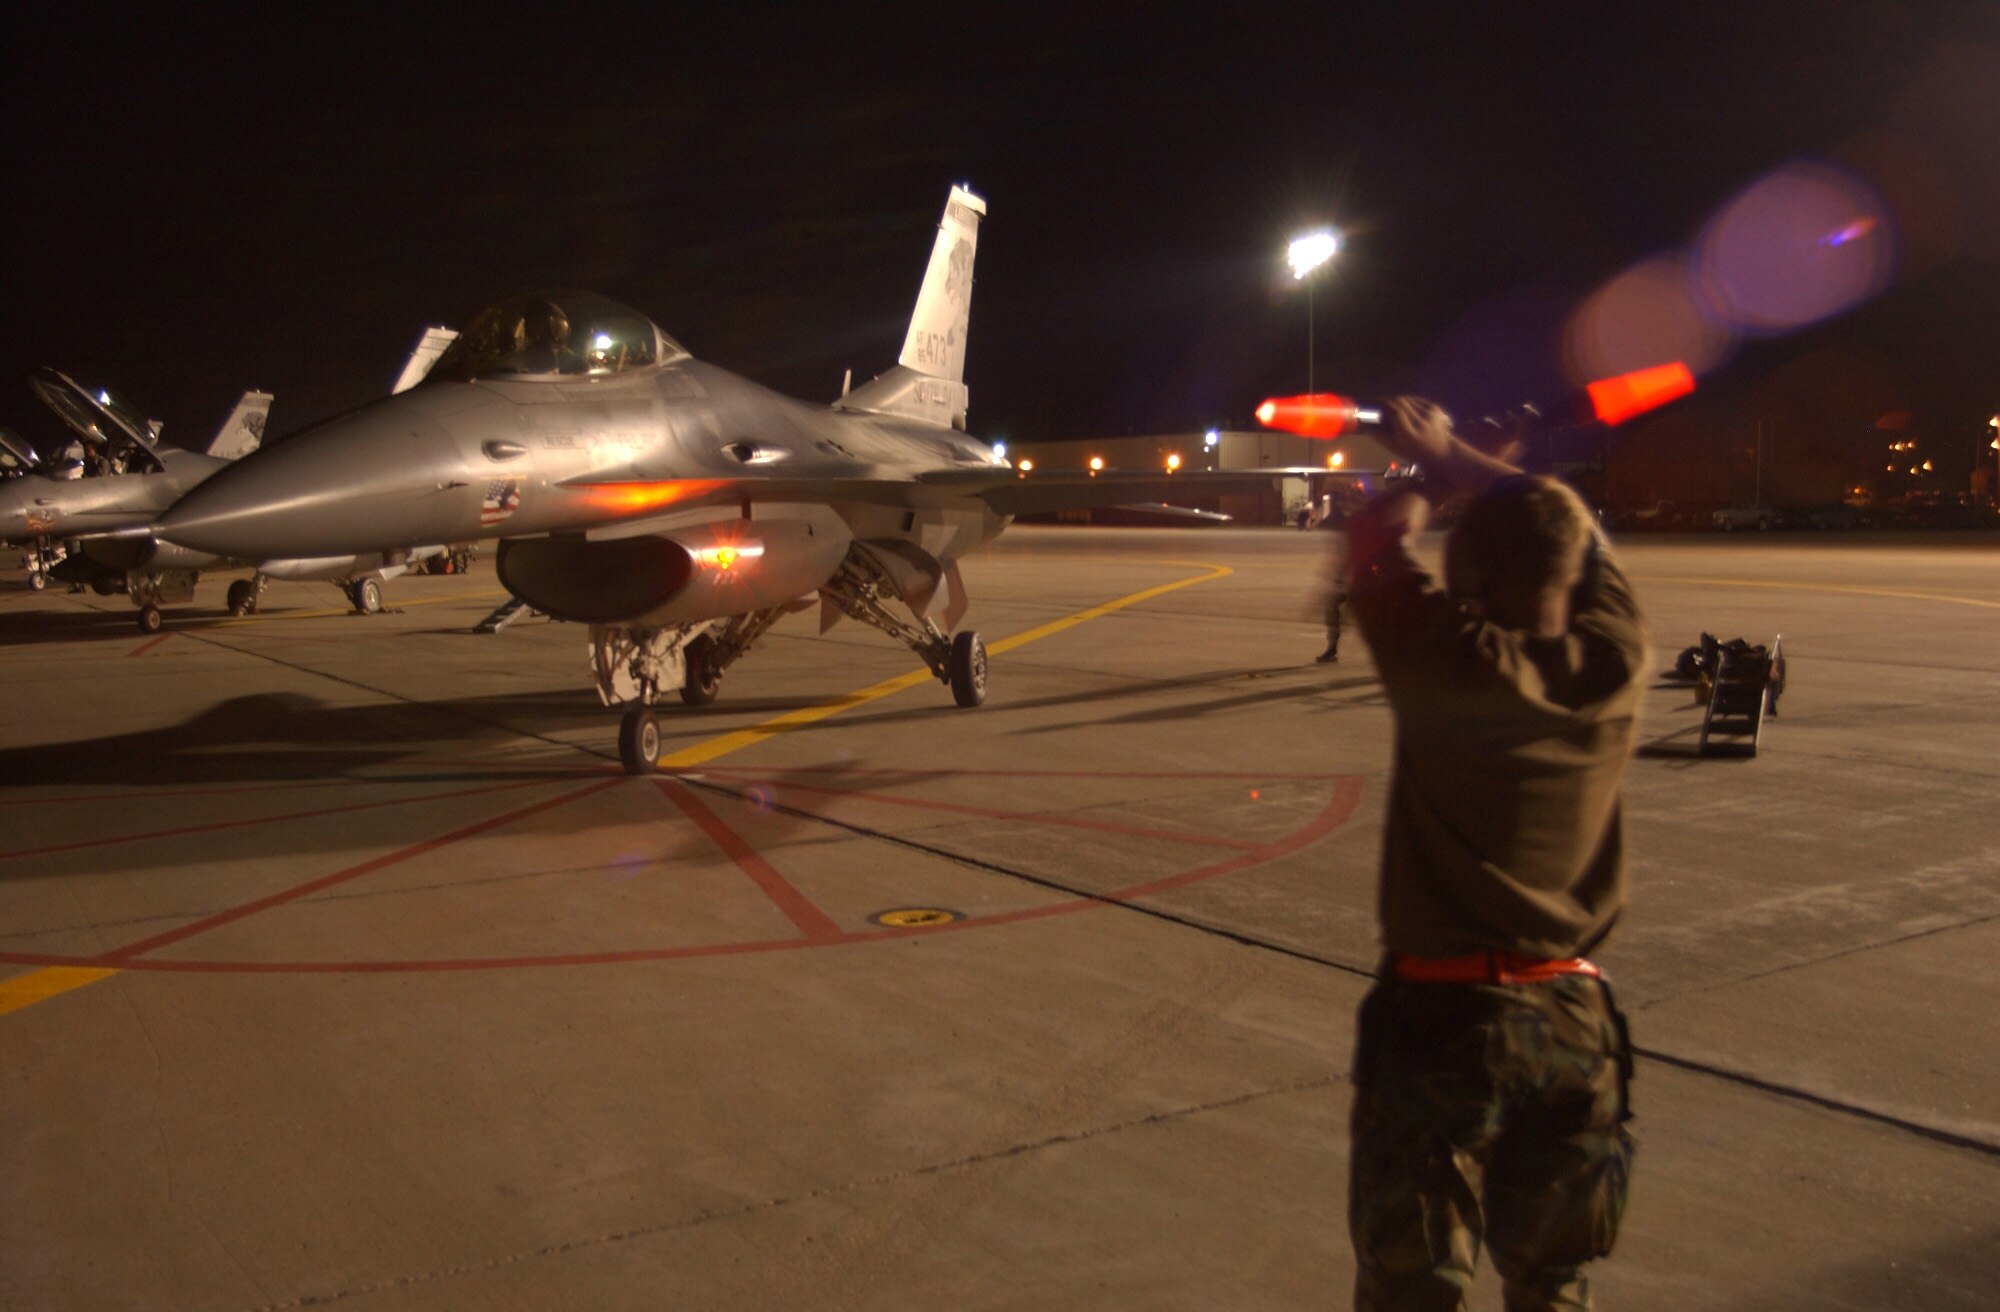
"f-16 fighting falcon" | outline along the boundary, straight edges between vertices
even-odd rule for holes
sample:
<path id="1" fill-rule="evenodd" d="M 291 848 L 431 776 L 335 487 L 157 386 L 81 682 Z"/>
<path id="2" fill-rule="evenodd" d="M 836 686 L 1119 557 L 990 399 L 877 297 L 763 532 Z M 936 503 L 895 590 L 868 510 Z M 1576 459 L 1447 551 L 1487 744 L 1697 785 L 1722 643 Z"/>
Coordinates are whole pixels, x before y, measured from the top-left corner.
<path id="1" fill-rule="evenodd" d="M 980 635 L 955 629 L 967 606 L 957 559 L 997 535 L 1014 513 L 1129 502 L 1190 477 L 1150 474 L 1023 478 L 986 444 L 967 435 L 964 373 L 974 257 L 984 200 L 958 186 L 951 190 L 897 365 L 824 407 L 785 397 L 694 357 L 640 313 L 590 293 L 560 292 L 508 300 L 479 314 L 413 389 L 301 432 L 202 485 L 159 522 L 158 536 L 179 546 L 239 557 L 395 551 L 417 542 L 499 538 L 497 573 L 512 596 L 557 619 L 588 624 L 597 691 L 606 705 L 624 705 L 620 756 L 633 773 L 652 770 L 661 746 L 651 704 L 674 691 L 690 705 L 713 701 L 721 675 L 785 614 L 819 603 L 822 631 L 844 614 L 906 643 L 966 708 L 984 701 L 989 668 Z"/>
<path id="2" fill-rule="evenodd" d="M 158 441 L 160 427 L 106 390 L 91 391 L 60 371 L 43 367 L 30 376 L 33 389 L 77 435 L 83 455 L 68 468 L 42 468 L 0 484 L 0 539 L 28 547 L 30 588 L 40 589 L 49 577 L 91 587 L 102 595 L 124 590 L 137 606 L 140 629 L 155 633 L 164 625 L 162 606 L 191 601 L 202 570 L 234 563 L 217 555 L 157 541 L 151 532 L 154 521 L 187 491 L 260 446 L 273 396 L 257 391 L 245 393 L 203 453 L 185 450 Z M 333 581 L 363 614 L 381 609 L 381 580 L 403 573 L 410 561 L 441 553 L 442 546 L 429 545 L 398 553 L 344 554 L 313 559 L 252 557 L 257 572 L 230 585 L 227 605 L 235 615 L 254 611 L 266 577 Z"/>
<path id="3" fill-rule="evenodd" d="M 38 461 L 30 472 L 0 485 L 0 539 L 29 548 L 29 587 L 39 590 L 51 576 L 97 585 L 104 593 L 123 582 L 141 608 L 141 627 L 154 632 L 159 626 L 158 602 L 178 598 L 176 583 L 160 574 L 168 562 L 129 580 L 126 572 L 139 566 L 133 544 L 120 542 L 110 550 L 120 563 L 88 558 L 64 546 L 67 540 L 144 528 L 192 486 L 258 445 L 272 399 L 268 393 L 246 392 L 203 454 L 158 443 L 159 427 L 105 390 L 91 391 L 60 371 L 42 367 L 29 377 L 33 390 L 77 434 L 78 455 L 67 462 Z"/>

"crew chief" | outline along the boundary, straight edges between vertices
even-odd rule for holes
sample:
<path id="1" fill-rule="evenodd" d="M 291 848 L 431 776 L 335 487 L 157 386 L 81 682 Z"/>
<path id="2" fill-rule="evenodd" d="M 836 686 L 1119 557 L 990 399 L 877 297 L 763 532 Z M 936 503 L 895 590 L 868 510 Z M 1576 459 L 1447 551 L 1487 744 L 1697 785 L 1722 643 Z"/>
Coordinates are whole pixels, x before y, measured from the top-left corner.
<path id="1" fill-rule="evenodd" d="M 1384 970 L 1361 1006 L 1354 1066 L 1349 1222 L 1357 1259 L 1357 1309 L 1462 1309 L 1483 1239 L 1503 1280 L 1508 1312 L 1590 1308 L 1584 1265 L 1610 1252 L 1623 1214 L 1633 1153 L 1627 1087 L 1631 1071 L 1624 1021 L 1589 953 L 1610 933 L 1626 894 L 1620 796 L 1647 665 L 1647 641 L 1633 594 L 1587 508 L 1556 480 L 1528 476 L 1462 441 L 1439 407 L 1403 397 L 1385 406 L 1385 444 L 1425 472 L 1422 488 L 1387 492 L 1350 523 L 1350 604 L 1377 664 L 1396 720 L 1395 751 L 1378 888 Z M 1446 544 L 1444 589 L 1416 565 L 1409 548 L 1439 493 L 1472 494 Z"/>

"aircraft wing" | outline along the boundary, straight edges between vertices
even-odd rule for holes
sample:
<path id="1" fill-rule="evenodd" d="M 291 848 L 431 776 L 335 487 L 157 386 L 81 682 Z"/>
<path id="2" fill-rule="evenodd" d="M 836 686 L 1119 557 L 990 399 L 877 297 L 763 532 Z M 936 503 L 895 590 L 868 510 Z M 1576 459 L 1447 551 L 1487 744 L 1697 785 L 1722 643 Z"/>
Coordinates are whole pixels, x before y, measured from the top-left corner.
<path id="1" fill-rule="evenodd" d="M 619 521 L 621 529 L 633 519 L 711 506 L 750 502 L 823 503 L 852 502 L 910 508 L 944 505 L 977 491 L 977 484 L 991 485 L 1008 471 L 969 471 L 985 477 L 963 482 L 906 478 L 821 478 L 747 477 L 604 481 L 592 477 L 564 482 L 561 486 L 588 494 L 594 508 Z"/>
<path id="2" fill-rule="evenodd" d="M 1050 471 L 1025 474 L 1009 469 L 988 467 L 927 471 L 912 478 L 737 478 L 605 481 L 581 478 L 562 486 L 587 491 L 616 522 L 588 535 L 627 537 L 645 531 L 645 521 L 706 506 L 754 502 L 824 503 L 855 502 L 917 509 L 977 498 L 1003 516 L 1173 500 L 1190 494 L 1267 487 L 1280 478 L 1339 478 L 1363 487 L 1381 475 L 1376 471 L 1329 471 L 1319 466 L 1231 470 L 1157 471 Z"/>
<path id="3" fill-rule="evenodd" d="M 1185 470 L 1170 474 L 1149 470 L 1043 471 L 1017 476 L 976 493 L 999 514 L 1015 515 L 1122 505 L 1151 500 L 1170 502 L 1191 494 L 1264 488 L 1281 478 L 1341 479 L 1361 486 L 1381 477 L 1379 471 L 1330 471 L 1321 466 L 1218 470 Z"/>

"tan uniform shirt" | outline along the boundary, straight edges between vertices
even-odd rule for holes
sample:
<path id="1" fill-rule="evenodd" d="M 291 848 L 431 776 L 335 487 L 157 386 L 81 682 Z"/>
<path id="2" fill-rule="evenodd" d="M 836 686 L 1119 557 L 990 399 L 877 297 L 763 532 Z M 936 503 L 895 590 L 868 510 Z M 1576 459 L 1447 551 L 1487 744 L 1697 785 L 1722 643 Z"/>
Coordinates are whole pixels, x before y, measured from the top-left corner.
<path id="1" fill-rule="evenodd" d="M 1548 959 L 1581 956 L 1607 935 L 1626 897 L 1619 788 L 1635 735 L 1647 661 L 1647 640 L 1631 589 L 1602 541 L 1573 599 L 1571 625 L 1562 638 L 1541 638 L 1467 616 L 1417 565 L 1402 544 L 1364 515 L 1353 526 L 1351 604 L 1376 660 L 1396 719 L 1396 749 L 1381 865 L 1379 909 L 1385 947 L 1426 958 L 1456 956 L 1497 949 Z"/>

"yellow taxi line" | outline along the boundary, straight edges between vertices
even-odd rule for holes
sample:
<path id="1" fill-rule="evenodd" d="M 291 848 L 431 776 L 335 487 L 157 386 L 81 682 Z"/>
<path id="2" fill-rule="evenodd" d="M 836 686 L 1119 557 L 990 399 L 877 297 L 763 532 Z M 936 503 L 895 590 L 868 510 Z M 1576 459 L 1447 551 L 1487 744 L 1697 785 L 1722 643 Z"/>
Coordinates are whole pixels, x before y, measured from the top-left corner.
<path id="1" fill-rule="evenodd" d="M 909 672 L 813 706 L 801 708 L 661 757 L 658 766 L 669 771 L 705 763 L 789 731 L 934 679 L 928 668 Z M 1227 566 L 1203 565 L 1206 572 L 1159 585 L 1075 613 L 987 645 L 989 655 L 1007 652 L 1089 621 L 1185 587 L 1226 576 L 1232 572 Z"/>
<path id="2" fill-rule="evenodd" d="M 1932 601 L 2000 610 L 2000 602 L 1939 593 L 1842 585 L 1768 580 L 1748 580 L 1723 578 L 1639 575 L 1634 577 L 1634 582 L 1642 586 L 1650 583 L 1811 591 L 1864 596 Z"/>
<path id="3" fill-rule="evenodd" d="M 69 966 L 43 967 L 12 979 L 0 980 L 0 1015 L 21 1009 L 60 994 L 117 974 L 116 969 Z"/>
<path id="4" fill-rule="evenodd" d="M 815 705 L 788 712 L 743 729 L 733 731 L 662 757 L 658 765 L 664 770 L 685 769 L 749 747 L 775 736 L 929 681 L 934 677 L 928 669 L 918 669 Z M 1178 589 L 1224 577 L 1233 572 L 1228 566 L 1199 565 L 1205 572 L 1151 587 L 1049 622 L 988 645 L 989 654 L 1010 651 Z M 0 1016 L 118 974 L 116 969 L 72 966 L 43 967 L 0 983 Z M 462 598 L 437 598 L 430 601 L 456 600 Z M 295 615 L 269 618 L 306 618 Z"/>

